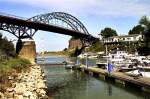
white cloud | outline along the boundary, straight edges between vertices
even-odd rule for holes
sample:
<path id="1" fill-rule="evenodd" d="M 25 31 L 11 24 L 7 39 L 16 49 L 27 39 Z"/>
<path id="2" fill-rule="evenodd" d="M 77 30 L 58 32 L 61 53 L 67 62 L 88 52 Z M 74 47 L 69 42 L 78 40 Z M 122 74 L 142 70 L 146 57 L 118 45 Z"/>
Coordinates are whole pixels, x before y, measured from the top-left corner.
<path id="1" fill-rule="evenodd" d="M 126 17 L 126 16 L 136 17 L 144 15 L 149 15 L 150 11 L 150 4 L 149 0 L 114 0 L 6 0 L 4 1 L 19 3 L 27 4 L 33 6 L 40 7 L 44 9 L 52 9 L 52 8 L 58 11 L 61 10 L 59 11 L 71 12 L 75 14 L 82 14 L 82 12 L 85 16 L 85 14 L 92 15 L 96 15 L 112 17 Z"/>

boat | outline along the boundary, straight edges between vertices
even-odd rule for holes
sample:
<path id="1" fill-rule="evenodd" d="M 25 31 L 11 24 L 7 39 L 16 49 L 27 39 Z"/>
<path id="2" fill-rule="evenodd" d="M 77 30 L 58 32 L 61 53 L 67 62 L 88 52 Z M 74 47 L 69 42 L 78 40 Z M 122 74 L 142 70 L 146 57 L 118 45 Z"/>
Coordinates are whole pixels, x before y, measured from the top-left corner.
<path id="1" fill-rule="evenodd" d="M 150 78 L 150 68 L 149 64 L 141 64 L 141 62 L 139 66 L 139 64 L 135 67 L 131 69 L 134 69 L 126 72 L 125 72 L 127 75 L 134 76 L 132 75 L 137 76 L 139 75 L 143 77 L 147 77 Z"/>
<path id="2" fill-rule="evenodd" d="M 130 72 L 126 72 L 124 73 L 130 76 L 140 76 L 150 78 L 150 71 L 146 71 L 145 69 L 135 69 L 137 70 L 128 71 Z"/>
<path id="3" fill-rule="evenodd" d="M 87 57 L 91 59 L 97 59 L 98 58 L 98 54 L 97 53 L 93 53 L 89 52 L 87 53 L 83 53 L 78 56 L 78 58 L 83 59 L 83 58 L 87 58 Z"/>
<path id="4" fill-rule="evenodd" d="M 76 65 L 70 64 L 65 65 L 65 68 L 68 69 L 74 69 L 72 68 Z"/>
<path id="5" fill-rule="evenodd" d="M 87 58 L 93 59 L 97 59 L 98 56 L 96 55 L 91 55 Z"/>
<path id="6" fill-rule="evenodd" d="M 96 62 L 96 64 L 98 68 L 107 69 L 107 63 L 105 62 Z"/>
<path id="7" fill-rule="evenodd" d="M 75 65 L 75 63 L 71 61 L 67 58 L 66 61 L 62 62 L 66 65 L 64 65 L 66 69 L 72 69 Z"/>

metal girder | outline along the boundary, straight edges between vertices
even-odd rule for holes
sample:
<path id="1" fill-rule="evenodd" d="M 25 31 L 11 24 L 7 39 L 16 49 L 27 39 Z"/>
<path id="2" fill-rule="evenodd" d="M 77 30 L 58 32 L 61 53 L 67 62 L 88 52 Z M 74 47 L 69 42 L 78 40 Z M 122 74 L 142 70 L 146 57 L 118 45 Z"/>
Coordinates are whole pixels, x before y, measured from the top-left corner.
<path id="1" fill-rule="evenodd" d="M 0 23 L 0 30 L 3 30 L 11 33 L 16 36 L 16 37 L 20 39 L 23 38 L 32 38 L 35 33 L 37 30 L 22 26 L 11 24 L 4 23 Z"/>
<path id="2" fill-rule="evenodd" d="M 82 33 L 89 34 L 89 33 L 85 27 L 78 19 L 71 15 L 63 12 L 52 12 L 54 13 L 50 13 L 38 15 L 33 17 L 29 19 L 29 21 L 40 22 L 38 23 L 50 24 L 54 22 L 50 22 L 53 20 L 51 19 L 57 19 L 66 23 L 72 28 L 72 30 L 78 31 Z"/>

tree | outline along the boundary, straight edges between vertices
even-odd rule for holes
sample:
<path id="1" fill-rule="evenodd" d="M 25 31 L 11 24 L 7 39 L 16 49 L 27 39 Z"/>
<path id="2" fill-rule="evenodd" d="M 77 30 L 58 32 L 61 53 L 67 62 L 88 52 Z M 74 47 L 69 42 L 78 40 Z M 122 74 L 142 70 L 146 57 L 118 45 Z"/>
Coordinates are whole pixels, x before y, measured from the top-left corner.
<path id="1" fill-rule="evenodd" d="M 75 40 L 80 38 L 76 36 L 72 36 L 70 40 Z"/>
<path id="2" fill-rule="evenodd" d="M 117 34 L 116 30 L 112 29 L 113 28 L 106 27 L 105 29 L 101 30 L 101 34 L 103 38 L 109 38 L 107 37 L 117 36 Z"/>
<path id="3" fill-rule="evenodd" d="M 130 35 L 135 34 L 139 34 L 144 32 L 144 27 L 141 26 L 143 25 L 138 25 L 134 27 L 132 27 L 134 28 L 127 33 Z"/>
<path id="4" fill-rule="evenodd" d="M 148 17 L 146 16 L 144 16 L 140 19 L 139 24 L 142 25 L 146 25 L 144 26 L 149 27 L 150 25 L 150 21 Z"/>
<path id="5" fill-rule="evenodd" d="M 64 48 L 63 51 L 67 51 L 67 48 Z"/>
<path id="6" fill-rule="evenodd" d="M 105 48 L 103 43 L 99 41 L 96 41 L 96 42 L 91 45 L 93 46 L 90 46 L 89 51 L 94 52 L 106 51 L 105 50 Z"/>
<path id="7" fill-rule="evenodd" d="M 139 50 L 140 51 L 142 52 L 142 55 L 144 51 L 144 55 L 149 55 L 150 53 L 150 21 L 148 17 L 144 16 L 140 19 L 139 23 L 143 28 L 144 26 L 144 33 L 143 31 L 144 41 L 144 46 L 140 47 Z"/>

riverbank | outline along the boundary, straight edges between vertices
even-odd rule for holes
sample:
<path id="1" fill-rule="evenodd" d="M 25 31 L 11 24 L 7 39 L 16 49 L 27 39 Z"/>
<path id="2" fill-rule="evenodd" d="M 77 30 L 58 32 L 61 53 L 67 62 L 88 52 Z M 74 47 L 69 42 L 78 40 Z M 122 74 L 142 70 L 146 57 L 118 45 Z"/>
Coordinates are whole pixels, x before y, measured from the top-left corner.
<path id="1" fill-rule="evenodd" d="M 46 90 L 47 88 L 45 83 L 47 82 L 44 79 L 44 73 L 42 71 L 41 67 L 38 65 L 33 65 L 29 67 L 28 70 L 20 72 L 21 73 L 11 73 L 13 74 L 8 77 L 8 82 L 6 83 L 10 84 L 6 87 L 2 89 L 4 90 L 0 90 L 0 98 L 3 99 L 46 99 L 48 98 L 46 94 Z"/>

